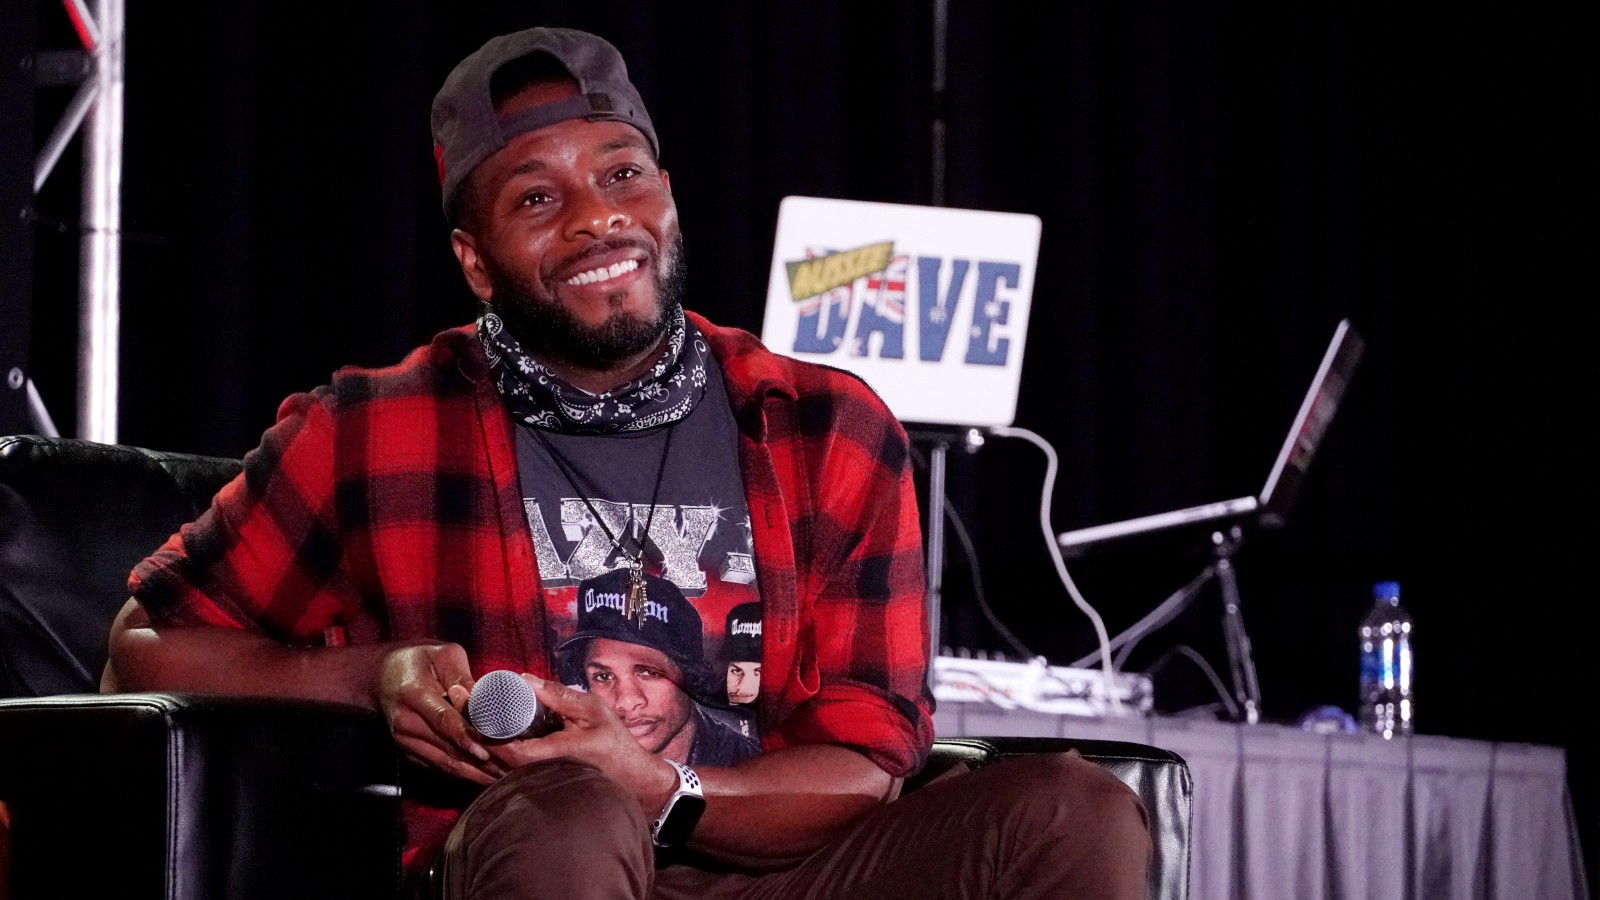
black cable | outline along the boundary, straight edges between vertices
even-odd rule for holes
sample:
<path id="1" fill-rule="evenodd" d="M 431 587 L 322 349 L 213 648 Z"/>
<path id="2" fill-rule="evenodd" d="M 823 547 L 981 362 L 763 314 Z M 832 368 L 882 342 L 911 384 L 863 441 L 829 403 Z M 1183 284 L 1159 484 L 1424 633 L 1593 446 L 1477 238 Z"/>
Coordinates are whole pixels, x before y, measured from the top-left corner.
<path id="1" fill-rule="evenodd" d="M 982 584 L 977 553 L 965 526 L 950 500 L 945 497 L 944 504 L 945 512 L 959 539 L 969 563 L 969 572 L 972 580 L 975 600 L 980 610 L 993 628 L 1025 659 L 1033 659 L 1035 654 L 1024 645 L 999 619 L 988 602 Z"/>
<path id="2" fill-rule="evenodd" d="M 1206 676 L 1233 720 L 1239 722 L 1242 718 L 1238 706 L 1228 693 L 1219 676 L 1202 655 L 1187 645 L 1179 644 L 1166 651 L 1144 670 L 1143 674 L 1150 678 L 1154 682 L 1156 673 L 1172 659 L 1174 654 L 1181 655 L 1196 664 Z"/>
<path id="3" fill-rule="evenodd" d="M 966 556 L 976 604 L 991 627 L 1017 652 L 1026 660 L 1033 659 L 1036 655 L 1021 642 L 1012 631 L 1003 624 L 988 602 L 982 583 L 981 568 L 975 546 L 962 520 L 948 496 L 942 498 L 943 511 L 947 520 L 951 523 Z M 914 463 L 926 470 L 929 462 L 913 444 L 910 449 Z"/>

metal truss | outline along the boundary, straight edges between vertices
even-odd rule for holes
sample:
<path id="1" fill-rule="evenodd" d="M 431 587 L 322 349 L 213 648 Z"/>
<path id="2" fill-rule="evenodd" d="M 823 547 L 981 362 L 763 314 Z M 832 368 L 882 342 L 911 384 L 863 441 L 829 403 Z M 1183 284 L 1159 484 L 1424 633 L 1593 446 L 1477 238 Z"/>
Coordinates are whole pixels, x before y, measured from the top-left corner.
<path id="1" fill-rule="evenodd" d="M 61 0 L 85 54 L 41 54 L 41 60 L 54 57 L 57 73 L 66 70 L 79 79 L 77 91 L 39 152 L 35 165 L 33 185 L 35 195 L 43 187 L 72 138 L 81 130 L 83 141 L 79 306 L 77 437 L 103 443 L 116 443 L 119 376 L 121 190 L 125 69 L 124 0 Z M 30 411 L 43 433 L 55 436 L 55 426 L 31 382 L 28 386 Z M 74 66 L 71 59 L 81 59 L 87 64 Z"/>

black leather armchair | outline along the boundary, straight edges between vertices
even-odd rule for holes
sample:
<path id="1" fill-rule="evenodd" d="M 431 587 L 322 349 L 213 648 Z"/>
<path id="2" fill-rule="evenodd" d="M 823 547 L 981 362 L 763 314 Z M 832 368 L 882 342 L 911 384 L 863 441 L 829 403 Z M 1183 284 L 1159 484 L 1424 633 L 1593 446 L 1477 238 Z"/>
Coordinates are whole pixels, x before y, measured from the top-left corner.
<path id="1" fill-rule="evenodd" d="M 399 758 L 380 718 L 365 711 L 329 704 L 176 694 L 97 694 L 109 622 L 124 602 L 128 571 L 180 525 L 200 514 L 218 488 L 240 471 L 240 461 L 34 436 L 0 437 L 0 805 L 0 900 L 64 896 L 115 896 L 129 898 L 397 898 L 400 894 Z M 1136 743 L 995 737 L 938 740 L 928 766 L 906 786 L 912 790 L 955 765 L 978 767 L 1009 755 L 1072 749 L 1108 768 L 1140 794 L 1150 810 L 1157 848 L 1149 897 L 1184 900 L 1188 892 L 1191 781 L 1185 761 L 1173 753 Z"/>

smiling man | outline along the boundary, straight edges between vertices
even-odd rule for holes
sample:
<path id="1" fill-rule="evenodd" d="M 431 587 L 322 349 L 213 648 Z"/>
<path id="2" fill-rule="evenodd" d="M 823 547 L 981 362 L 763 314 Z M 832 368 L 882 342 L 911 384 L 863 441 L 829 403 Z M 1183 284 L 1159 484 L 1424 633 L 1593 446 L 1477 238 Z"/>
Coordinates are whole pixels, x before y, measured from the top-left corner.
<path id="1" fill-rule="evenodd" d="M 440 860 L 449 898 L 1143 898 L 1151 846 L 1139 797 L 1104 770 L 1069 754 L 1006 761 L 899 796 L 902 780 L 923 765 L 933 737 L 921 533 L 905 432 L 878 397 L 854 375 L 772 354 L 754 336 L 685 311 L 682 236 L 657 133 L 615 47 L 585 31 L 531 29 L 493 39 L 457 65 L 435 98 L 431 120 L 452 247 L 480 315 L 385 369 L 341 369 L 329 384 L 287 399 L 238 479 L 130 575 L 131 599 L 113 627 L 103 689 L 213 691 L 338 700 L 381 711 L 409 764 L 403 775 L 407 878 L 425 877 Z M 498 668 L 522 672 L 562 727 L 542 735 L 491 743 L 461 715 L 475 678 Z M 752 628 L 730 623 L 760 621 L 760 691 L 733 688 L 704 661 L 747 658 Z M 561 683 L 576 656 L 584 690 Z M 710 736 L 733 750 L 701 752 Z"/>
<path id="2" fill-rule="evenodd" d="M 653 136 L 618 121 L 567 120 L 522 133 L 471 171 L 472 177 L 452 184 L 446 175 L 447 209 L 459 226 L 452 231 L 452 245 L 473 292 L 492 306 L 530 355 L 546 362 L 572 385 L 602 393 L 615 386 L 615 375 L 636 376 L 653 362 L 682 294 L 682 245 L 668 175 L 656 162 Z M 538 120 L 544 110 L 587 108 L 576 84 L 551 56 L 525 56 L 492 73 L 490 99 L 504 121 Z M 449 106 L 443 112 L 446 129 L 451 125 Z M 571 134 L 582 131 L 586 139 L 573 141 Z"/>

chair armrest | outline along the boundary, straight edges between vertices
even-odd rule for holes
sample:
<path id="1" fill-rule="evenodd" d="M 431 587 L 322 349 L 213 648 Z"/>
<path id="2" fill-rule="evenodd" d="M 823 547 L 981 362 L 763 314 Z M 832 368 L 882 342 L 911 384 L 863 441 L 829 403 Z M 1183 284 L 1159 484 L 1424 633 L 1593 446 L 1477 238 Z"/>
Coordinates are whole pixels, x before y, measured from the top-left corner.
<path id="1" fill-rule="evenodd" d="M 0 701 L 0 800 L 10 808 L 12 900 L 61 895 L 167 898 L 383 898 L 391 900 L 400 892 L 398 754 L 380 716 L 339 704 L 182 694 L 154 694 L 70 695 Z"/>
<path id="2" fill-rule="evenodd" d="M 1077 750 L 1083 758 L 1105 767 L 1139 795 L 1149 815 L 1154 850 L 1149 896 L 1153 900 L 1183 900 L 1187 897 L 1191 836 L 1192 779 L 1185 759 L 1171 751 L 1139 743 L 1105 740 L 1044 737 L 999 736 L 944 738 L 936 739 L 924 770 L 906 781 L 905 790 L 915 789 L 958 766 L 975 769 L 1012 756 Z"/>

